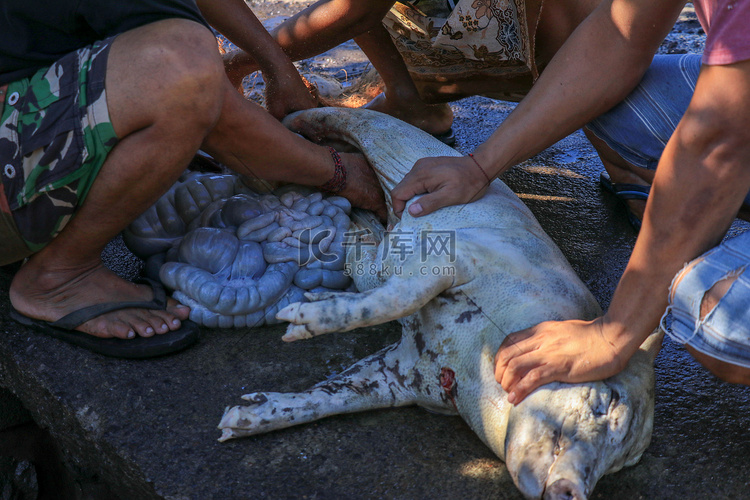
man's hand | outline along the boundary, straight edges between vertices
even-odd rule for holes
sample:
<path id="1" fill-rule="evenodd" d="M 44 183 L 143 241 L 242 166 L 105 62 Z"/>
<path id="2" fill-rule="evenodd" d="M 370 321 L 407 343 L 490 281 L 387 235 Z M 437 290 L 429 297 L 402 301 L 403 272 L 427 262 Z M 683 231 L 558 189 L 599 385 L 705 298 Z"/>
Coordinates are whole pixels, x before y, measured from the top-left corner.
<path id="1" fill-rule="evenodd" d="M 424 194 L 419 200 L 410 206 L 409 213 L 413 216 L 419 216 L 431 213 L 442 207 L 467 203 L 477 200 L 483 196 L 488 186 L 487 179 L 470 157 L 433 157 L 420 159 L 411 170 L 391 192 L 395 216 L 401 217 L 407 201 L 417 195 Z"/>
<path id="2" fill-rule="evenodd" d="M 610 339 L 602 317 L 592 321 L 573 320 L 560 322 L 543 322 L 534 327 L 511 334 L 502 343 L 495 358 L 495 378 L 508 394 L 508 401 L 513 404 L 517 404 L 536 388 L 554 381 L 575 383 L 601 380 L 621 372 L 635 351 L 629 352 L 630 348 L 625 345 L 619 346 L 615 343 L 617 336 L 613 334 Z"/>
<path id="3" fill-rule="evenodd" d="M 387 209 L 382 189 L 379 180 L 363 155 L 355 153 L 341 153 L 341 158 L 346 169 L 348 178 L 344 189 L 337 194 L 346 198 L 351 202 L 352 206 L 373 211 L 381 222 L 387 222 Z"/>
<path id="4" fill-rule="evenodd" d="M 251 56 L 241 49 L 235 49 L 222 54 L 225 71 L 233 87 L 243 94 L 242 82 L 246 76 L 258 70 L 257 63 Z"/>
<path id="5" fill-rule="evenodd" d="M 277 72 L 263 71 L 265 83 L 265 107 L 274 118 L 281 119 L 292 112 L 318 107 L 318 101 L 305 84 L 293 65 L 290 64 L 291 68 L 286 67 L 284 73 Z"/>
<path id="6" fill-rule="evenodd" d="M 197 0 L 197 4 L 206 20 L 240 49 L 223 55 L 225 68 L 233 86 L 239 89 L 242 80 L 250 71 L 261 70 L 266 84 L 266 108 L 275 118 L 280 119 L 294 111 L 316 107 L 318 103 L 307 88 L 292 62 L 282 49 L 243 0 Z"/>
<path id="7" fill-rule="evenodd" d="M 251 56 L 241 49 L 237 49 L 223 54 L 225 70 L 232 85 L 242 93 L 242 82 L 245 76 L 257 70 L 262 70 L 265 84 L 265 106 L 271 115 L 280 120 L 287 115 L 293 112 L 317 107 L 319 103 L 317 96 L 310 90 L 292 63 L 286 56 L 279 56 L 273 63 L 261 68 Z"/>

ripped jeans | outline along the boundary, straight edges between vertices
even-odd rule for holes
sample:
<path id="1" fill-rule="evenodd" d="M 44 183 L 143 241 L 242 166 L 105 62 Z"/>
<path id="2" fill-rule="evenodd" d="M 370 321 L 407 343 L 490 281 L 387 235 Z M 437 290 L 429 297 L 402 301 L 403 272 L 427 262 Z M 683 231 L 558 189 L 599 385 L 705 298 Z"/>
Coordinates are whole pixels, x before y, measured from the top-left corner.
<path id="1" fill-rule="evenodd" d="M 662 319 L 662 327 L 672 339 L 682 344 L 686 344 L 700 352 L 724 362 L 750 369 L 750 270 L 750 232 L 745 232 L 710 250 L 685 266 L 675 277 L 670 288 L 668 308 Z M 701 307 L 706 293 L 718 282 L 737 277 L 720 300 L 706 313 L 701 317 Z"/>

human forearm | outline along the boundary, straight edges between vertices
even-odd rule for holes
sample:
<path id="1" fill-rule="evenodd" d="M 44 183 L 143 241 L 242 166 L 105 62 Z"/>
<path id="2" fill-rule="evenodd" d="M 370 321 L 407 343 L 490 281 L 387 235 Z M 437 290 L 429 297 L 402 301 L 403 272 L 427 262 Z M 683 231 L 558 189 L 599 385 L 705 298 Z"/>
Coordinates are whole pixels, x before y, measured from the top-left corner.
<path id="1" fill-rule="evenodd" d="M 579 27 L 557 53 L 528 94 L 491 137 L 474 151 L 474 163 L 453 158 L 438 158 L 417 162 L 412 170 L 391 193 L 397 215 L 411 197 L 426 193 L 418 204 L 413 205 L 409 212 L 415 216 L 427 214 L 444 206 L 469 202 L 483 195 L 484 175 L 491 179 L 518 163 L 530 157 L 579 128 L 620 101 L 634 88 L 649 65 L 656 47 L 671 27 L 684 2 L 680 0 L 665 0 L 659 3 L 648 0 L 605 0 Z M 638 22 L 636 18 L 661 20 L 657 23 Z"/>
<path id="2" fill-rule="evenodd" d="M 667 145 L 659 163 L 646 210 L 642 228 L 631 257 L 605 316 L 592 322 L 571 321 L 543 323 L 525 331 L 511 334 L 498 354 L 496 377 L 507 391 L 514 393 L 510 400 L 517 403 L 536 387 L 553 380 L 573 382 L 594 380 L 611 376 L 623 369 L 635 351 L 657 325 L 668 303 L 668 290 L 673 279 L 684 265 L 718 243 L 733 220 L 750 187 L 750 61 L 732 65 L 703 67 L 691 104 Z"/>
<path id="3" fill-rule="evenodd" d="M 607 315 L 614 325 L 627 325 L 632 344 L 653 329 L 667 305 L 667 291 L 672 279 L 685 263 L 695 258 L 719 242 L 732 222 L 750 188 L 750 133 L 748 129 L 750 101 L 750 60 L 733 65 L 703 67 L 691 104 L 664 151 L 656 173 L 642 228 L 631 258 L 613 299 Z"/>
<path id="4" fill-rule="evenodd" d="M 305 59 L 314 56 L 361 35 L 380 25 L 383 18 L 393 4 L 394 0 L 373 0 L 354 2 L 346 0 L 324 0 L 315 3 L 290 18 L 273 30 L 274 37 L 287 54 L 294 60 Z"/>
<path id="5" fill-rule="evenodd" d="M 684 2 L 677 0 L 662 2 L 612 0 L 603 2 L 578 28 L 557 53 L 527 96 L 491 137 L 475 151 L 475 155 L 491 174 L 497 174 L 530 157 L 579 128 L 623 99 L 636 85 L 647 68 L 658 45 L 671 27 Z M 660 19 L 658 23 L 630 21 L 637 14 L 642 19 Z"/>
<path id="6" fill-rule="evenodd" d="M 203 15 L 209 23 L 247 54 L 247 64 L 253 59 L 260 70 L 266 71 L 291 70 L 293 66 L 290 60 L 243 0 L 198 0 L 198 5 Z"/>
<path id="7" fill-rule="evenodd" d="M 311 108 L 317 105 L 317 101 L 308 90 L 292 62 L 248 7 L 242 0 L 199 0 L 198 4 L 203 14 L 212 25 L 244 51 L 239 58 L 225 59 L 225 69 L 234 87 L 238 87 L 246 74 L 255 69 L 263 71 L 265 85 L 266 109 L 275 117 L 279 119 L 294 111 Z M 254 58 L 257 68 L 252 63 L 250 58 Z"/>

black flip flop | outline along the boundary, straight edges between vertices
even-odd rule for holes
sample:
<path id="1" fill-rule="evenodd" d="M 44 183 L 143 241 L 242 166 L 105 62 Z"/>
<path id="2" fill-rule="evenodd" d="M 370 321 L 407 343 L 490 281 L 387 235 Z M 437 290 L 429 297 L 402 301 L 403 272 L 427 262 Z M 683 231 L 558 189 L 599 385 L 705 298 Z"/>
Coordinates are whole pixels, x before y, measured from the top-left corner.
<path id="1" fill-rule="evenodd" d="M 20 313 L 11 306 L 10 317 L 17 322 L 44 334 L 103 355 L 117 358 L 142 359 L 166 355 L 185 349 L 196 342 L 201 334 L 197 324 L 188 320 L 182 321 L 180 329 L 163 334 L 156 334 L 151 337 L 136 337 L 132 339 L 102 338 L 74 330 L 78 326 L 105 313 L 130 308 L 165 310 L 167 305 L 166 294 L 162 285 L 149 279 L 141 279 L 152 287 L 154 296 L 151 301 L 140 301 L 104 303 L 86 307 L 69 314 L 54 322 L 49 322 L 28 317 Z"/>
<path id="2" fill-rule="evenodd" d="M 450 128 L 445 132 L 442 133 L 430 134 L 434 137 L 445 144 L 449 146 L 453 146 L 456 142 L 456 138 L 453 130 L 454 129 Z"/>
<path id="3" fill-rule="evenodd" d="M 646 186 L 642 185 L 625 183 L 613 183 L 606 172 L 600 173 L 600 184 L 604 189 L 613 194 L 624 203 L 629 222 L 637 232 L 640 230 L 642 222 L 629 208 L 626 201 L 631 199 L 647 201 L 650 191 L 650 186 Z"/>

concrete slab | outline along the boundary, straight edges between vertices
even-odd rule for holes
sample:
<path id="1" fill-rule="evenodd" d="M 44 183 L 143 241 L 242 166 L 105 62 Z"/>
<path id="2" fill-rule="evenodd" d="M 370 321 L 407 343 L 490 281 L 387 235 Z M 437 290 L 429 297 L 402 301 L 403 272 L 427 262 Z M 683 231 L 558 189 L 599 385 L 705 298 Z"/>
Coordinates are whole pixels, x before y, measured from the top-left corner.
<path id="1" fill-rule="evenodd" d="M 239 395 L 257 390 L 290 391 L 302 390 L 400 338 L 397 324 L 392 324 L 290 344 L 280 342 L 283 327 L 233 330 L 204 330 L 200 344 L 178 355 L 147 361 L 110 360 L 21 328 L 7 317 L 8 290 L 13 268 L 0 268 L 0 387 L 8 387 L 29 410 L 35 421 L 56 437 L 73 469 L 104 482 L 123 499 L 358 498 L 520 498 L 502 462 L 494 456 L 459 418 L 434 415 L 414 407 L 332 417 L 319 422 L 222 444 L 216 427 L 225 406 L 241 403 Z M 656 421 L 652 443 L 638 465 L 601 479 L 592 499 L 681 498 L 750 498 L 750 389 L 720 383 L 699 366 L 683 349 L 668 341 L 657 359 Z M 505 175 L 505 180 L 531 208 L 605 309 L 636 238 L 619 203 L 597 186 L 600 163 L 579 132 Z M 513 106 L 481 97 L 455 102 L 457 149 L 467 153 L 488 137 Z M 139 272 L 139 262 L 117 242 L 107 250 L 107 263 L 122 275 L 131 278 Z"/>
<path id="2" fill-rule="evenodd" d="M 216 499 L 237 498 L 432 498 L 440 496 L 468 498 L 520 498 L 501 461 L 490 452 L 458 417 L 435 416 L 415 407 L 333 417 L 313 424 L 221 444 L 216 426 L 225 406 L 240 403 L 239 395 L 256 390 L 290 391 L 304 389 L 399 338 L 398 326 L 394 324 L 289 344 L 280 341 L 283 327 L 204 331 L 200 344 L 180 354 L 156 360 L 132 361 L 105 358 L 23 329 L 10 320 L 4 307 L 0 316 L 0 386 L 11 388 L 38 423 L 58 439 L 73 467 L 98 477 L 124 498 Z M 657 360 L 658 376 L 656 422 L 653 442 L 638 465 L 601 480 L 592 498 L 654 498 L 745 497 L 750 470 L 750 436 L 750 390 L 716 382 L 681 349 L 668 342 Z M 597 163 L 581 136 L 575 135 L 508 174 L 506 180 L 531 207 L 605 308 L 635 238 L 620 208 L 596 184 Z M 470 99 L 456 105 L 459 149 L 470 151 L 508 110 L 507 105 L 483 99 Z M 138 273 L 138 262 L 118 243 L 108 250 L 108 262 L 125 276 Z M 7 289 L 13 272 L 0 268 L 0 299 L 7 308 Z"/>

